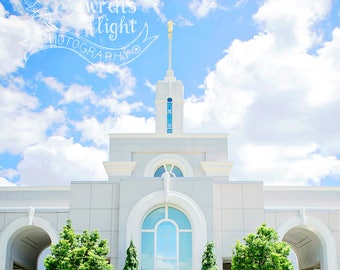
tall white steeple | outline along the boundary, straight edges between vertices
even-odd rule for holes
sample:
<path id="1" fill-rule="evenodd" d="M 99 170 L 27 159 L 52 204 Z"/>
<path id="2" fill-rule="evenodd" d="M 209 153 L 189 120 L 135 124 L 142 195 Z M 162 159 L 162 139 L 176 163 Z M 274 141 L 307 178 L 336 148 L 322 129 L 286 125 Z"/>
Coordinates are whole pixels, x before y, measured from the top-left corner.
<path id="1" fill-rule="evenodd" d="M 166 133 L 170 134 L 175 133 L 183 133 L 183 118 L 184 96 L 184 87 L 182 81 L 176 79 L 174 75 L 174 71 L 172 69 L 172 41 L 173 27 L 174 23 L 170 20 L 168 23 L 168 39 L 169 43 L 168 48 L 168 69 L 165 76 L 163 80 L 158 81 L 156 88 L 156 98 L 155 102 L 156 112 L 156 133 Z"/>

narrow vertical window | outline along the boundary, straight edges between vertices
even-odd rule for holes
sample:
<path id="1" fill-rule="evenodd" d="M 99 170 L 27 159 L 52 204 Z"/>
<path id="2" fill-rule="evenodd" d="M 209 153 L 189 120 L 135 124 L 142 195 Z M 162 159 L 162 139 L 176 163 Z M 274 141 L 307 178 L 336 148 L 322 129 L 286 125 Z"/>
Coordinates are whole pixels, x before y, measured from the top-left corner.
<path id="1" fill-rule="evenodd" d="M 167 101 L 167 133 L 172 133 L 173 129 L 172 131 L 172 109 L 173 111 L 172 104 L 173 106 L 172 102 L 172 98 L 168 98 Z"/>

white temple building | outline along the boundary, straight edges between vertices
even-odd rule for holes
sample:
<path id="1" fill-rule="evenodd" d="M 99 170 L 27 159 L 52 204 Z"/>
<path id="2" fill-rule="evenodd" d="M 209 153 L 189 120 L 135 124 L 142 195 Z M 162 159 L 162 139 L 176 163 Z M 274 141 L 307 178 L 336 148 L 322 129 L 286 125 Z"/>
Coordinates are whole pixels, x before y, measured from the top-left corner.
<path id="1" fill-rule="evenodd" d="M 110 134 L 109 160 L 104 162 L 109 181 L 95 181 L 73 182 L 68 187 L 0 187 L 0 269 L 9 270 L 16 269 L 35 270 L 43 257 L 44 251 L 51 244 L 58 242 L 60 232 L 69 218 L 77 234 L 85 230 L 98 230 L 102 238 L 107 239 L 110 247 L 109 259 L 116 269 L 123 270 L 128 245 L 131 238 L 138 250 L 140 270 L 200 270 L 203 250 L 208 242 L 213 242 L 219 269 L 230 269 L 232 250 L 238 240 L 253 232 L 263 223 L 275 229 L 282 240 L 291 246 L 295 269 L 340 270 L 340 187 L 265 187 L 262 182 L 237 182 L 228 180 L 232 165 L 228 158 L 228 134 L 183 134 L 184 86 L 175 76 L 171 64 L 172 31 L 169 27 L 169 67 L 164 78 L 157 83 L 155 100 L 156 116 L 156 132 L 152 134 Z"/>

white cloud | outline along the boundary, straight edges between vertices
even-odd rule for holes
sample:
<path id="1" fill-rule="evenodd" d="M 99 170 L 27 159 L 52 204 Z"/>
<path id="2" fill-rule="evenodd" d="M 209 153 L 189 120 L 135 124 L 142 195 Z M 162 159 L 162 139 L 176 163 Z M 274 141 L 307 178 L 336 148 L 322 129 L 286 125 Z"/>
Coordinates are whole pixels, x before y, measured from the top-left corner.
<path id="1" fill-rule="evenodd" d="M 37 80 L 43 81 L 49 88 L 56 91 L 61 94 L 65 93 L 64 92 L 63 89 L 64 91 L 65 86 L 55 78 L 53 77 L 45 77 L 40 74 L 37 75 Z"/>
<path id="2" fill-rule="evenodd" d="M 112 113 L 116 115 L 125 115 L 129 114 L 134 111 L 138 111 L 143 107 L 143 103 L 141 102 L 130 103 L 124 100 L 114 91 L 113 90 L 112 94 L 99 100 L 98 105 L 105 107 Z"/>
<path id="3" fill-rule="evenodd" d="M 7 169 L 1 170 L 1 166 L 0 168 L 0 187 L 12 186 L 16 186 L 16 184 L 12 181 L 15 179 L 13 178 L 18 176 L 18 172 L 16 170 L 12 169 Z"/>
<path id="4" fill-rule="evenodd" d="M 340 93 L 338 89 L 340 82 L 340 60 L 339 56 L 340 46 L 340 30 L 336 27 L 332 34 L 332 39 L 326 42 L 322 41 L 319 30 L 315 26 L 330 10 L 331 1 L 310 0 L 297 2 L 293 0 L 269 0 L 263 2 L 253 19 L 262 26 L 261 31 L 251 39 L 246 41 L 234 40 L 223 58 L 217 62 L 215 69 L 208 73 L 203 86 L 205 91 L 203 96 L 199 97 L 192 96 L 187 99 L 185 105 L 187 130 L 196 130 L 223 131 L 231 132 L 230 157 L 234 162 L 232 177 L 236 180 L 261 180 L 271 184 L 304 184 L 311 183 L 318 184 L 322 178 L 329 176 L 339 177 L 339 160 L 337 156 L 340 150 L 340 118 L 334 117 L 340 113 Z M 316 44 L 319 48 L 315 54 L 308 53 Z M 317 145 L 317 149 L 312 148 Z"/>
<path id="5" fill-rule="evenodd" d="M 317 107 L 333 103 L 340 100 L 340 95 L 338 86 L 340 85 L 340 78 L 339 74 L 340 68 L 340 58 L 339 54 L 340 48 L 340 28 L 335 28 L 332 33 L 332 40 L 324 43 L 322 48 L 317 51 L 317 56 L 313 58 L 309 57 L 303 64 L 301 67 L 301 74 L 303 75 L 306 82 L 307 89 L 305 99 L 308 104 L 313 107 Z"/>
<path id="6" fill-rule="evenodd" d="M 79 131 L 81 132 L 81 140 L 86 141 L 90 141 L 94 143 L 97 147 L 108 147 L 109 139 L 108 135 L 109 133 L 110 128 L 113 124 L 113 119 L 109 117 L 102 122 L 99 122 L 98 119 L 97 119 L 93 117 L 89 117 L 91 118 L 86 118 L 79 122 L 75 123 L 75 128 Z"/>
<path id="7" fill-rule="evenodd" d="M 161 0 L 136 0 L 137 5 L 143 7 L 141 8 L 145 10 L 149 9 L 153 9 L 154 11 L 163 22 L 167 21 L 166 20 L 166 18 L 164 14 L 162 13 L 163 3 Z"/>
<path id="8" fill-rule="evenodd" d="M 5 178 L 4 177 L 0 177 L 0 187 L 12 187 L 16 186 L 14 183 L 9 181 Z"/>
<path id="9" fill-rule="evenodd" d="M 51 186 L 66 185 L 70 183 L 70 181 L 93 180 L 106 180 L 107 178 L 102 162 L 108 159 L 105 152 L 92 147 L 86 147 L 72 141 L 74 140 L 58 136 L 54 136 L 43 142 L 29 147 L 23 151 L 23 159 L 18 166 L 18 171 L 21 176 L 19 183 L 21 185 L 32 185 Z"/>
<path id="10" fill-rule="evenodd" d="M 0 121 L 0 128 L 3 132 L 0 132 L 0 152 L 20 153 L 23 149 L 29 145 L 37 143 L 44 140 L 49 127 L 56 123 L 61 123 L 64 119 L 65 116 L 63 111 L 48 107 L 41 111 L 37 112 L 39 105 L 38 99 L 20 91 L 15 85 L 11 84 L 6 88 L 0 86 L 0 117 L 3 121 Z"/>
<path id="11" fill-rule="evenodd" d="M 120 97 L 123 98 L 131 95 L 134 88 L 136 84 L 136 79 L 133 75 L 131 71 L 128 67 L 124 66 L 123 67 L 114 65 L 115 64 L 106 63 L 98 62 L 100 63 L 91 64 L 86 67 L 86 69 L 89 73 L 93 73 L 97 75 L 97 76 L 101 78 L 105 78 L 109 75 L 112 75 L 116 77 L 119 81 L 119 83 Z"/>
<path id="12" fill-rule="evenodd" d="M 186 18 L 182 16 L 178 16 L 175 20 L 175 24 L 180 27 L 187 26 L 192 26 L 194 25 L 193 22 L 192 22 Z"/>
<path id="13" fill-rule="evenodd" d="M 108 108 L 110 112 L 118 115 L 127 114 L 131 113 L 132 111 L 136 111 L 140 110 L 143 106 L 143 102 L 138 102 L 130 103 L 123 99 L 133 95 L 133 91 L 136 85 L 136 79 L 133 75 L 130 68 L 117 66 L 113 64 L 97 63 L 94 64 L 89 64 L 86 68 L 89 73 L 93 73 L 102 78 L 106 78 L 108 75 L 112 75 L 118 79 L 118 86 L 112 89 L 109 95 L 100 99 L 97 104 L 104 107 Z"/>
<path id="14" fill-rule="evenodd" d="M 50 89 L 54 90 L 59 93 L 62 97 L 61 101 L 60 99 L 60 104 L 68 104 L 73 102 L 82 104 L 87 100 L 88 100 L 93 104 L 97 104 L 98 99 L 96 95 L 93 91 L 91 86 L 84 85 L 80 85 L 75 83 L 68 87 L 63 84 L 53 77 L 45 77 L 40 74 L 37 76 L 37 80 L 39 80 L 45 83 Z"/>
<path id="15" fill-rule="evenodd" d="M 101 122 L 97 119 L 93 117 L 83 119 L 83 120 L 74 124 L 76 129 L 81 132 L 81 140 L 87 142 L 91 142 L 97 147 L 105 149 L 109 146 L 109 133 L 149 133 L 154 132 L 155 128 L 154 118 L 145 119 L 144 117 L 138 117 L 125 114 L 115 117 L 109 117 L 105 119 Z"/>
<path id="16" fill-rule="evenodd" d="M 248 144 L 240 147 L 239 151 L 240 161 L 245 175 L 252 175 L 253 179 L 251 180 L 257 180 L 264 181 L 268 184 L 280 184 L 301 185 L 314 184 L 318 185 L 323 177 L 334 175 L 339 176 L 340 168 L 340 161 L 334 156 L 322 156 L 319 152 L 318 146 L 314 144 L 298 145 L 252 145 Z"/>
<path id="17" fill-rule="evenodd" d="M 8 15 L 3 6 L 0 2 L 0 27 L 1 31 L 0 40 L 0 76 L 3 76 L 15 71 L 19 67 L 23 67 L 25 63 L 26 53 L 29 48 L 30 44 L 29 40 L 32 41 L 36 35 L 42 31 L 42 27 L 31 17 L 27 16 L 22 16 Z M 41 45 L 37 43 L 33 43 L 38 50 Z"/>
<path id="18" fill-rule="evenodd" d="M 31 55 L 44 48 L 44 37 L 49 33 L 58 29 L 65 31 L 73 29 L 78 33 L 82 31 L 90 33 L 92 26 L 92 17 L 86 10 L 85 1 L 79 1 L 51 0 L 39 2 L 39 12 L 35 11 L 36 5 L 30 1 L 25 1 L 11 0 L 12 3 L 18 15 L 9 15 L 1 2 L 0 5 L 0 27 L 1 31 L 0 40 L 0 76 L 6 75 L 17 70 L 17 68 L 25 66 L 25 62 Z"/>
<path id="19" fill-rule="evenodd" d="M 201 18 L 206 17 L 209 13 L 218 8 L 218 4 L 216 0 L 193 0 L 189 3 L 189 7 L 190 9 L 196 17 Z"/>
<path id="20" fill-rule="evenodd" d="M 110 132 L 115 133 L 151 133 L 155 132 L 155 122 L 154 118 L 148 118 L 148 119 L 141 117 L 137 117 L 129 115 L 123 115 L 119 117 L 118 117 L 114 120 L 114 124 L 112 128 L 111 127 Z"/>
<path id="21" fill-rule="evenodd" d="M 146 80 L 144 84 L 144 85 L 150 89 L 151 89 L 152 92 L 155 92 L 156 90 L 156 84 L 152 84 L 149 80 Z"/>
<path id="22" fill-rule="evenodd" d="M 47 25 L 50 29 L 55 26 L 63 30 L 68 30 L 73 29 L 78 33 L 81 31 L 85 31 L 86 33 L 90 33 L 91 26 L 93 17 L 89 11 L 87 5 L 87 1 L 55 0 L 48 0 L 40 1 L 38 6 L 36 2 L 15 0 L 11 0 L 12 3 L 17 11 L 24 15 L 34 18 L 42 24 Z"/>
<path id="23" fill-rule="evenodd" d="M 308 48 L 316 42 L 320 41 L 320 37 L 318 36 L 318 32 L 314 31 L 312 26 L 326 16 L 330 10 L 332 2 L 331 0 L 319 1 L 321 0 L 304 0 L 299 2 L 292 0 L 267 0 L 259 9 L 257 13 L 254 16 L 255 21 L 261 25 L 264 31 L 274 33 L 275 37 L 277 40 L 276 45 L 286 49 L 294 49 L 298 48 L 303 49 Z"/>
<path id="24" fill-rule="evenodd" d="M 89 35 L 92 31 L 92 23 L 94 18 L 89 11 L 86 4 L 89 1 L 85 1 L 81 0 L 82 1 L 67 1 L 67 4 L 65 7 L 65 13 L 61 19 L 60 18 L 61 28 L 63 30 L 74 29 L 75 31 L 79 33 L 79 32 L 83 31 Z M 66 3 L 64 0 L 59 1 L 62 3 Z M 55 0 L 54 0 L 50 2 L 55 2 Z"/>
<path id="25" fill-rule="evenodd" d="M 62 103 L 60 104 L 66 104 L 70 103 L 75 102 L 82 104 L 86 100 L 90 100 L 94 105 L 97 101 L 97 98 L 95 94 L 90 86 L 76 84 L 72 84 L 63 94 L 63 98 L 60 102 Z"/>

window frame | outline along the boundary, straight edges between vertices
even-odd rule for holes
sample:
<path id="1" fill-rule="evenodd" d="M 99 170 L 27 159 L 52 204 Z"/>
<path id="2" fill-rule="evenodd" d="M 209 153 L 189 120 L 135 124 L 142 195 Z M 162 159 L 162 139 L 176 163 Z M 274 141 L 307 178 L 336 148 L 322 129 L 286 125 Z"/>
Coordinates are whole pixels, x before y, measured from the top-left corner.
<path id="1" fill-rule="evenodd" d="M 189 266 L 191 270 L 193 262 L 193 252 L 192 225 L 188 215 L 181 210 L 173 206 L 165 205 L 156 208 L 148 212 L 143 219 L 141 227 L 141 264 L 143 268 L 143 235 L 150 237 L 152 232 L 153 248 L 153 268 L 156 269 L 157 267 L 157 263 L 164 260 L 176 261 L 176 265 L 175 269 L 178 270 L 182 269 L 181 266 L 181 259 L 180 248 L 184 243 L 180 241 L 187 241 L 185 240 L 180 240 L 185 236 L 190 238 L 190 264 Z M 175 258 L 161 257 L 158 255 L 159 247 L 158 243 L 159 239 L 159 229 L 161 225 L 167 223 L 174 225 L 176 236 L 175 244 L 176 242 Z M 183 224 L 180 219 L 175 220 L 176 213 L 180 213 L 186 220 Z M 155 224 L 153 224 L 152 228 L 149 228 L 153 221 L 147 220 L 153 218 L 152 215 L 155 214 L 155 217 L 160 219 L 155 221 Z M 161 219 L 160 214 L 164 215 Z M 170 214 L 173 217 L 169 217 L 169 212 Z M 145 222 L 148 224 L 145 227 Z M 182 218 L 179 215 L 178 218 Z M 162 213 L 162 208 L 164 210 Z M 174 212 L 170 212 L 174 210 Z M 189 233 L 189 235 L 185 235 Z"/>
<path id="2" fill-rule="evenodd" d="M 155 171 L 153 177 L 163 177 L 165 173 L 169 173 L 171 177 L 184 177 L 183 171 L 182 170 L 177 164 L 171 163 L 164 163 L 160 165 L 155 169 Z M 176 171 L 179 171 L 179 173 L 177 172 L 176 174 Z"/>

